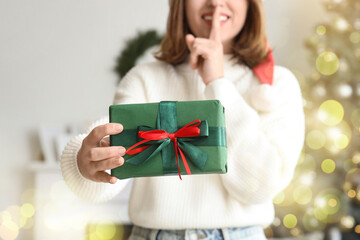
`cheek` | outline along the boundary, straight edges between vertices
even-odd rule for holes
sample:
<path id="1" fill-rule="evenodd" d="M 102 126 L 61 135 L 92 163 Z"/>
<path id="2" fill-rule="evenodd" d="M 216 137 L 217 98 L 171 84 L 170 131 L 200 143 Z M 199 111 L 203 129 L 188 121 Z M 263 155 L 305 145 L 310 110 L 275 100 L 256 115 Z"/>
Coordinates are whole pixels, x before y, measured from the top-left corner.
<path id="1" fill-rule="evenodd" d="M 196 26 L 196 24 L 195 13 L 193 9 L 194 9 L 191 4 L 187 4 L 185 7 L 185 13 L 186 21 L 191 30 L 194 31 Z"/>

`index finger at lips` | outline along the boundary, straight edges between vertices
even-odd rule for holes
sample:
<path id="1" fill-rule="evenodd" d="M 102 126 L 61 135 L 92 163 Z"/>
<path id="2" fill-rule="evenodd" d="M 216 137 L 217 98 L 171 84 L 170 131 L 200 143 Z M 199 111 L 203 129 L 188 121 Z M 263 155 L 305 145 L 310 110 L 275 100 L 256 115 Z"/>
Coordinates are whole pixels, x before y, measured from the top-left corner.
<path id="1" fill-rule="evenodd" d="M 86 141 L 90 144 L 96 147 L 103 138 L 104 137 L 108 135 L 113 135 L 118 134 L 123 131 L 123 127 L 121 124 L 117 123 L 106 123 L 108 124 L 101 125 L 94 128 L 89 134 L 86 138 Z"/>
<path id="2" fill-rule="evenodd" d="M 209 38 L 213 40 L 220 41 L 221 41 L 220 30 L 220 7 L 218 6 L 216 6 L 214 10 L 212 21 L 212 24 Z"/>

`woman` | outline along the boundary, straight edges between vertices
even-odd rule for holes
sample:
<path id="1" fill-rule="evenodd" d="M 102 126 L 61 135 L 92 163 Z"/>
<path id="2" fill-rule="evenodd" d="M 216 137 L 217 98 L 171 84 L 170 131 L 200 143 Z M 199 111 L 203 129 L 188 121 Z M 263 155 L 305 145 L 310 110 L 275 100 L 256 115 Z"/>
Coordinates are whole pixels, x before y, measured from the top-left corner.
<path id="1" fill-rule="evenodd" d="M 264 22 L 263 5 L 262 0 L 171 0 L 166 37 L 165 37 L 157 54 L 158 61 L 133 68 L 122 80 L 117 89 L 114 104 L 158 102 L 163 100 L 178 101 L 219 99 L 225 108 L 228 146 L 228 173 L 223 175 L 203 175 L 183 176 L 184 181 L 180 181 L 176 176 L 166 177 L 138 178 L 134 180 L 129 207 L 130 218 L 135 226 L 129 239 L 266 239 L 262 229 L 272 223 L 274 216 L 272 198 L 287 186 L 291 179 L 302 147 L 304 135 L 304 120 L 301 94 L 297 81 L 287 69 L 276 66 L 270 80 L 266 69 L 256 67 L 265 62 L 271 71 L 271 55 L 268 51 Z M 118 134 L 123 130 L 122 124 L 108 123 L 105 119 L 95 123 L 88 133 L 78 136 L 71 140 L 64 151 L 61 164 L 64 177 L 70 188 L 81 197 L 93 201 L 106 201 L 121 191 L 128 181 L 114 178 L 105 171 L 123 165 L 125 151 L 123 147 L 109 147 L 107 135 Z"/>

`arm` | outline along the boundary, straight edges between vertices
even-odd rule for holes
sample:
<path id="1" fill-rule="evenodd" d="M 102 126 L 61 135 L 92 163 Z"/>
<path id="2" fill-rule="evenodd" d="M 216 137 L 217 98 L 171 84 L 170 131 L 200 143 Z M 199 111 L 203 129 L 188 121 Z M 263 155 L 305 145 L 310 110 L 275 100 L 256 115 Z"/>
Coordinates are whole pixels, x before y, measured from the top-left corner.
<path id="1" fill-rule="evenodd" d="M 90 157 L 95 157 L 90 154 L 91 150 L 85 151 L 84 148 L 99 148 L 99 146 L 93 146 L 84 139 L 89 138 L 90 133 L 94 133 L 94 129 L 103 126 L 109 122 L 108 117 L 104 117 L 94 123 L 85 134 L 81 134 L 71 139 L 63 151 L 61 158 L 61 168 L 64 180 L 72 191 L 81 198 L 93 202 L 103 202 L 109 200 L 119 193 L 126 185 L 130 180 L 119 180 L 113 179 L 108 175 L 109 171 L 106 172 L 100 171 L 96 174 L 90 169 L 87 170 L 84 164 L 78 164 L 79 156 L 80 154 L 85 163 L 88 163 Z M 126 75 L 118 86 L 114 102 L 115 104 L 140 102 L 144 100 L 145 91 L 142 91 L 143 87 L 140 79 L 139 70 L 135 68 Z M 121 155 L 107 160 L 109 160 L 107 164 L 115 164 L 119 162 Z M 97 164 L 101 161 L 91 161 Z"/>
<path id="2" fill-rule="evenodd" d="M 291 180 L 297 161 L 303 145 L 304 135 L 304 117 L 302 103 L 301 93 L 296 79 L 291 72 L 283 68 L 277 68 L 275 71 L 275 87 L 281 99 L 281 103 L 273 112 L 260 114 L 251 107 L 247 103 L 238 92 L 234 84 L 228 80 L 223 78 L 213 82 L 206 87 L 205 92 L 208 99 L 219 99 L 225 107 L 226 116 L 228 148 L 228 154 L 230 161 L 228 161 L 228 174 L 221 175 L 225 187 L 232 196 L 245 204 L 255 204 L 270 200 L 279 192 L 285 188 Z"/>
<path id="3" fill-rule="evenodd" d="M 89 178 L 85 178 L 83 174 L 80 171 L 78 163 L 78 154 L 84 144 L 84 140 L 95 127 L 108 123 L 108 117 L 104 117 L 93 123 L 89 130 L 86 134 L 81 134 L 72 138 L 68 143 L 63 152 L 61 158 L 61 168 L 64 180 L 72 191 L 78 196 L 83 199 L 92 202 L 101 202 L 108 201 L 121 191 L 126 185 L 129 181 L 118 181 L 114 184 L 109 184 L 108 177 L 105 173 L 97 174 L 98 181 L 94 181 L 97 179 L 90 180 Z"/>

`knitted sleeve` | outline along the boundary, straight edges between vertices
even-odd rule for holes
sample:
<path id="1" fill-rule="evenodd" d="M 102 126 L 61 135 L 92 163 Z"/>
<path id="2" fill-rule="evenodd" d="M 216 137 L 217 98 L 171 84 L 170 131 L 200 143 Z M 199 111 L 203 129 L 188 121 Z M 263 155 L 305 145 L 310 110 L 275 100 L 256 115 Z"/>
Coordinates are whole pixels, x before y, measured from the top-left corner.
<path id="1" fill-rule="evenodd" d="M 207 86 L 205 90 L 205 94 L 208 99 L 219 99 L 225 107 L 228 147 L 228 173 L 221 176 L 223 183 L 229 194 L 244 204 L 256 204 L 271 200 L 274 196 L 285 188 L 290 182 L 302 148 L 304 139 L 304 117 L 301 93 L 297 80 L 291 72 L 284 68 L 276 67 L 274 74 L 274 85 L 272 86 L 281 100 L 279 105 L 270 113 L 258 112 L 250 106 L 238 92 L 235 85 L 230 81 L 224 78 L 216 80 Z"/>
<path id="2" fill-rule="evenodd" d="M 126 180 L 118 180 L 116 184 L 102 183 L 92 181 L 82 176 L 78 168 L 77 161 L 77 154 L 82 144 L 83 140 L 91 131 L 95 127 L 109 122 L 108 117 L 103 117 L 92 124 L 92 125 L 85 134 L 81 134 L 71 139 L 63 151 L 61 158 L 61 168 L 64 180 L 72 191 L 82 199 L 92 202 L 101 202 L 108 201 L 120 192 L 126 185 L 130 181 Z M 138 68 L 134 68 L 124 77 L 118 86 L 114 101 L 114 104 L 141 102 L 145 102 L 145 92 L 142 92 L 143 90 Z"/>

